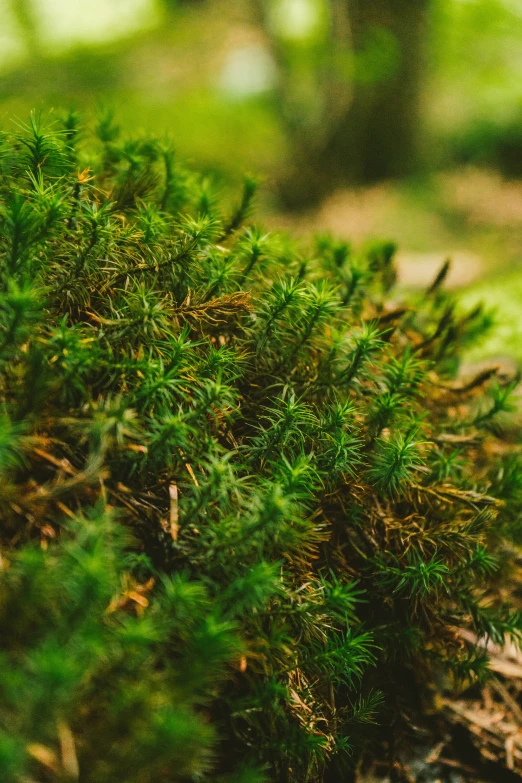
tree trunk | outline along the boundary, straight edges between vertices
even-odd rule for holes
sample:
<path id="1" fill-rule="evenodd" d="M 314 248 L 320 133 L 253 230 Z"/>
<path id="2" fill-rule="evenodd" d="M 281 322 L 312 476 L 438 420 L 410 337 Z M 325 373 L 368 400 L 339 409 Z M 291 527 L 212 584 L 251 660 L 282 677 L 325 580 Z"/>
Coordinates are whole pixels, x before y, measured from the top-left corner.
<path id="1" fill-rule="evenodd" d="M 351 0 L 352 32 L 355 50 L 364 45 L 369 30 L 383 28 L 392 35 L 396 43 L 396 65 L 392 72 L 376 83 L 356 86 L 355 99 L 344 121 L 332 138 L 331 145 L 333 152 L 337 149 L 346 161 L 356 178 L 363 181 L 372 181 L 410 173 L 416 164 L 421 92 L 424 72 L 429 0 Z M 354 129 L 355 150 L 351 152 L 351 144 L 347 144 Z"/>
<path id="2" fill-rule="evenodd" d="M 342 116 L 336 119 L 318 145 L 308 133 L 293 134 L 293 159 L 287 182 L 282 183 L 281 194 L 288 206 L 299 207 L 312 203 L 334 186 L 346 183 L 367 183 L 407 174 L 413 171 L 417 162 L 418 131 L 430 0 L 342 0 L 347 4 L 355 66 L 355 71 L 352 100 Z M 368 71 L 372 65 L 371 54 L 363 54 L 373 38 L 377 55 L 382 56 L 379 46 L 388 50 L 388 58 L 381 63 L 381 72 L 372 78 Z"/>

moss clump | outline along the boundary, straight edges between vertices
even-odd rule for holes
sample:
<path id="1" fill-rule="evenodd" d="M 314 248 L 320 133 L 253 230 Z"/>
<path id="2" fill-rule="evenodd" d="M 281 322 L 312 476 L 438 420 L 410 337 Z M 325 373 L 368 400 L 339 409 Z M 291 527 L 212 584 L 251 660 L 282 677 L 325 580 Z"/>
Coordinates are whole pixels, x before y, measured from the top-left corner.
<path id="1" fill-rule="evenodd" d="M 288 240 L 245 225 L 255 187 L 249 179 L 236 211 L 225 214 L 206 180 L 180 166 L 169 144 L 145 138 L 122 138 L 110 115 L 100 117 L 94 135 L 87 136 L 73 113 L 49 130 L 33 117 L 28 127 L 2 137 L 0 196 L 0 504 L 2 516 L 0 769 L 2 781 L 80 779 L 86 783 L 182 781 L 192 779 L 307 781 L 342 778 L 361 752 L 376 720 L 399 727 L 442 669 L 462 678 L 483 675 L 487 662 L 459 640 L 460 626 L 501 641 L 506 632 L 519 633 L 520 617 L 502 603 L 494 583 L 495 553 L 507 532 L 516 536 L 522 476 L 518 451 L 501 434 L 514 384 L 502 386 L 488 372 L 463 384 L 455 381 L 459 352 L 488 326 L 480 309 L 459 316 L 442 290 L 444 271 L 424 296 L 403 306 L 392 302 L 394 245 L 379 242 L 360 255 L 325 236 L 305 256 Z"/>

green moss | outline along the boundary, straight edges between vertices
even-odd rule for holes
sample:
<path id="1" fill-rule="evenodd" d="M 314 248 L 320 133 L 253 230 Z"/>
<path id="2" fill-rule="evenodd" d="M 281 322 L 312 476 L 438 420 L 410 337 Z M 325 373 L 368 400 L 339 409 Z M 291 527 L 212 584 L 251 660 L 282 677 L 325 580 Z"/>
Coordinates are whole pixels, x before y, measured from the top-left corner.
<path id="1" fill-rule="evenodd" d="M 394 243 L 374 242 L 361 254 L 325 235 L 307 255 L 294 242 L 249 223 L 256 182 L 248 178 L 234 211 L 225 209 L 206 178 L 182 165 L 168 140 L 124 135 L 112 114 L 104 112 L 91 136 L 72 112 L 50 128 L 35 116 L 15 133 L 0 137 L 0 497 L 2 561 L 0 603 L 3 632 L 0 648 L 0 777 L 5 780 L 79 777 L 86 783 L 153 783 L 195 780 L 288 781 L 344 779 L 380 721 L 396 736 L 443 671 L 467 680 L 486 675 L 486 660 L 460 643 L 454 628 L 464 626 L 501 644 L 506 632 L 519 636 L 521 621 L 497 589 L 495 553 L 505 536 L 518 539 L 522 468 L 519 452 L 502 437 L 514 387 L 483 373 L 463 386 L 455 381 L 461 354 L 483 334 L 490 322 L 480 309 L 461 313 L 443 289 L 446 266 L 426 292 L 400 305 L 394 300 Z"/>

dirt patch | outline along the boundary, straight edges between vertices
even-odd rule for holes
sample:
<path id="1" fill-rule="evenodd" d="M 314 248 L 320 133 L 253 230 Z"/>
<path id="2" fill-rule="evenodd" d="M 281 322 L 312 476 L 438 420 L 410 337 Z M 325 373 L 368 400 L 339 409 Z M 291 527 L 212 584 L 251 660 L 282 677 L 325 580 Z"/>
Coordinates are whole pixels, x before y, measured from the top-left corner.
<path id="1" fill-rule="evenodd" d="M 462 213 L 471 225 L 486 225 L 500 227 L 510 227 L 522 224 L 522 182 L 516 180 L 510 181 L 503 178 L 499 173 L 492 170 L 473 168 L 467 168 L 459 171 L 442 173 L 437 178 L 440 185 L 442 197 L 451 208 Z"/>
<path id="2" fill-rule="evenodd" d="M 420 288 L 427 287 L 434 279 L 445 259 L 440 253 L 418 253 L 398 252 L 396 259 L 399 283 L 405 287 Z M 467 286 L 480 278 L 483 271 L 483 261 L 479 256 L 470 252 L 456 251 L 449 251 L 446 257 L 451 260 L 451 267 L 445 284 L 447 288 L 457 288 Z"/>

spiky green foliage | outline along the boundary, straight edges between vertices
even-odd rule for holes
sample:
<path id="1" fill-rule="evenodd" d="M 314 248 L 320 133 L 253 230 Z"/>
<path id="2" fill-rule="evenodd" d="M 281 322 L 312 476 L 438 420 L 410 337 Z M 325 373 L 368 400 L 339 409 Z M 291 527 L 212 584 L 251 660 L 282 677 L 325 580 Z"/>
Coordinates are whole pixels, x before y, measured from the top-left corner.
<path id="1" fill-rule="evenodd" d="M 182 168 L 168 142 L 122 137 L 111 115 L 104 114 L 90 138 L 73 113 L 49 128 L 37 118 L 2 138 L 0 165 L 0 507 L 2 512 L 0 774 L 2 781 L 81 779 L 90 783 L 207 780 L 316 781 L 341 778 L 360 752 L 374 720 L 397 724 L 439 668 L 474 677 L 478 658 L 460 642 L 459 626 L 497 639 L 520 630 L 520 617 L 503 605 L 489 576 L 496 567 L 495 549 L 519 518 L 522 480 L 517 448 L 502 441 L 502 427 L 515 385 L 500 386 L 488 372 L 466 382 L 456 381 L 460 351 L 489 325 L 482 310 L 462 314 L 441 290 L 444 270 L 419 302 L 392 303 L 394 245 L 375 244 L 362 254 L 325 236 L 304 256 L 288 239 L 246 226 L 255 183 L 249 179 L 234 211 L 223 210 L 207 181 Z"/>
<path id="2" fill-rule="evenodd" d="M 4 637 L 0 678 L 1 706 L 0 762 L 3 780 L 21 780 L 22 776 L 78 780 L 105 781 L 185 780 L 211 770 L 215 731 L 198 713 L 223 680 L 224 666 L 239 648 L 231 624 L 217 620 L 204 585 L 193 583 L 181 575 L 162 576 L 152 605 L 145 613 L 147 586 L 134 585 L 129 575 L 133 563 L 125 553 L 121 527 L 113 523 L 109 515 L 98 512 L 86 517 L 79 516 L 64 528 L 59 545 L 47 551 L 33 545 L 16 554 L 2 577 L 1 619 Z M 133 600 L 143 614 L 126 611 Z M 197 650 L 203 650 L 206 667 L 198 657 Z M 87 732 L 82 732 L 80 723 L 90 726 Z"/>

